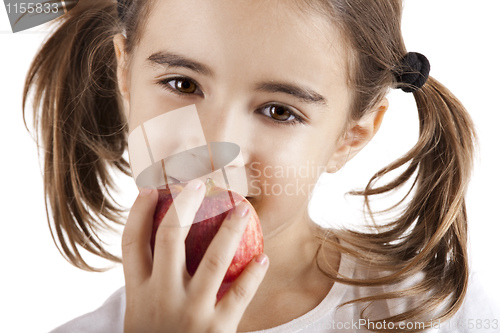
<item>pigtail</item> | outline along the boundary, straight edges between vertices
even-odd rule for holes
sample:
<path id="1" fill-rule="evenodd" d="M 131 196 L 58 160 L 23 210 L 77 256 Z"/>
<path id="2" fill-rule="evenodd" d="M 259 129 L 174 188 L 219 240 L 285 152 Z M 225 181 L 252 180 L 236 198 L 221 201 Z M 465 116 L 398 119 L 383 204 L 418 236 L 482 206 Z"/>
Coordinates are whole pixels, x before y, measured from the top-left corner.
<path id="1" fill-rule="evenodd" d="M 374 219 L 374 214 L 370 206 L 371 196 L 385 194 L 400 188 L 412 178 L 412 186 L 403 198 L 411 198 L 401 215 L 388 224 L 379 226 L 377 234 L 367 234 L 353 231 L 349 231 L 348 243 L 355 246 L 361 253 L 369 253 L 364 259 L 376 260 L 381 268 L 396 273 L 370 281 L 353 281 L 358 285 L 381 285 L 404 280 L 422 272 L 426 276 L 420 283 L 402 292 L 412 294 L 429 295 L 421 299 L 419 307 L 385 320 L 392 321 L 404 321 L 434 311 L 441 313 L 433 320 L 446 320 L 457 312 L 465 297 L 469 273 L 467 250 L 467 219 L 465 201 L 466 190 L 471 176 L 476 136 L 472 121 L 466 109 L 453 94 L 431 76 L 423 87 L 413 93 L 417 106 L 420 124 L 418 142 L 407 154 L 373 176 L 363 191 L 353 191 L 352 194 L 364 196 L 368 212 Z M 374 185 L 385 176 L 404 166 L 408 166 L 396 178 L 384 185 L 378 187 Z M 372 301 L 383 298 L 395 298 L 393 294 L 382 294 L 375 297 L 368 297 L 358 301 Z M 402 200 L 390 209 L 403 204 Z"/>
<path id="2" fill-rule="evenodd" d="M 27 75 L 23 96 L 23 115 L 26 123 L 25 108 L 29 92 L 33 93 L 33 124 L 44 163 L 44 187 L 46 210 L 52 237 L 62 255 L 76 267 L 90 271 L 103 271 L 90 265 L 83 259 L 80 247 L 100 257 L 116 262 L 121 262 L 120 258 L 108 252 L 101 243 L 98 232 L 112 229 L 112 224 L 122 225 L 121 208 L 111 196 L 110 190 L 115 188 L 111 173 L 112 167 L 130 176 L 129 164 L 123 157 L 126 146 L 127 123 L 124 117 L 116 78 L 116 63 L 112 36 L 120 30 L 116 9 L 116 1 L 101 0 L 97 1 L 84 0 L 52 23 L 58 27 L 41 47 L 33 61 Z"/>
<path id="3" fill-rule="evenodd" d="M 464 299 L 467 288 L 469 271 L 467 249 L 467 218 L 465 198 L 472 171 L 475 147 L 477 138 L 473 123 L 467 111 L 460 101 L 437 80 L 430 78 L 421 90 L 414 93 L 420 120 L 420 136 L 418 144 L 423 148 L 414 159 L 419 165 L 417 191 L 407 211 L 408 219 L 418 215 L 417 222 L 412 233 L 426 244 L 419 253 L 414 250 L 415 258 L 421 256 L 428 265 L 422 265 L 422 270 L 435 282 L 434 289 L 442 299 L 449 295 L 449 309 L 442 319 L 448 319 L 457 311 Z M 409 236 L 406 243 L 413 249 L 418 249 L 417 242 Z"/>

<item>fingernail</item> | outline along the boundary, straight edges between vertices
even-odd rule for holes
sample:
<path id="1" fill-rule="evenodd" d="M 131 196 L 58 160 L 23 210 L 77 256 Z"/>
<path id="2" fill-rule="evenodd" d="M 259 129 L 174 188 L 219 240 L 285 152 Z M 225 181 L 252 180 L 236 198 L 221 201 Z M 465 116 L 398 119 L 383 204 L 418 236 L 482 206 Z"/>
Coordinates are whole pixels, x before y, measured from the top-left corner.
<path id="1" fill-rule="evenodd" d="M 144 188 L 140 190 L 140 194 L 138 195 L 142 196 L 146 196 L 152 193 L 152 189 L 150 188 Z"/>
<path id="2" fill-rule="evenodd" d="M 202 184 L 203 183 L 200 180 L 196 179 L 193 180 L 192 180 L 187 184 L 186 189 L 191 190 L 197 190 L 201 188 Z"/>
<path id="3" fill-rule="evenodd" d="M 263 265 L 267 264 L 268 261 L 268 257 L 264 254 L 262 253 L 257 256 L 255 260 L 258 264 Z"/>
<path id="4" fill-rule="evenodd" d="M 248 205 L 244 204 L 239 204 L 236 209 L 236 214 L 241 217 L 245 217 L 248 213 L 249 212 L 249 208 Z"/>

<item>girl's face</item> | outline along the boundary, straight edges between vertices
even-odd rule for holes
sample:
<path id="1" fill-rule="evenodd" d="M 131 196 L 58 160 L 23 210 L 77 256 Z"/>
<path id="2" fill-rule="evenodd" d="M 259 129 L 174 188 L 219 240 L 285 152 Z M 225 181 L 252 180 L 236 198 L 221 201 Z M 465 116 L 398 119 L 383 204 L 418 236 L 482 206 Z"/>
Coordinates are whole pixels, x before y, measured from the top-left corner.
<path id="1" fill-rule="evenodd" d="M 245 164 L 251 201 L 259 214 L 267 238 L 281 226 L 301 220 L 307 210 L 308 197 L 322 171 L 339 168 L 347 161 L 349 150 L 353 156 L 361 140 L 344 140 L 350 97 L 350 91 L 346 83 L 345 56 L 334 27 L 321 17 L 306 13 L 288 2 L 235 0 L 229 1 L 163 0 L 157 2 L 135 51 L 128 71 L 119 71 L 120 87 L 124 97 L 131 131 L 150 118 L 195 103 L 207 142 L 223 141 L 236 143 L 240 146 Z M 115 38 L 119 62 L 123 65 L 123 39 Z M 374 127 L 373 120 L 368 126 Z"/>

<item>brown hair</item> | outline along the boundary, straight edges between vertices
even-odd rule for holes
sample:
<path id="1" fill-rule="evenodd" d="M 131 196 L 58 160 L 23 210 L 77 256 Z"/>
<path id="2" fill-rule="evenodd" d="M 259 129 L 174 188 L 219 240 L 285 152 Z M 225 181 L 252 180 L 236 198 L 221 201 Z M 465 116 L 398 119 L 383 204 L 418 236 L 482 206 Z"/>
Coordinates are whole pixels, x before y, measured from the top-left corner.
<path id="1" fill-rule="evenodd" d="M 122 157 L 127 145 L 127 127 L 117 86 L 113 35 L 125 29 L 127 37 L 126 53 L 131 55 L 138 42 L 154 2 L 145 0 L 123 1 L 124 24 L 117 18 L 116 1 L 103 0 L 98 1 L 84 0 L 55 22 L 60 24 L 35 57 L 27 77 L 23 102 L 23 113 L 28 93 L 34 89 L 34 127 L 42 144 L 45 162 L 44 177 L 47 209 L 51 209 L 53 224 L 64 255 L 74 266 L 89 270 L 100 270 L 87 264 L 80 254 L 79 246 L 94 254 L 116 262 L 121 261 L 102 247 L 98 234 L 99 229 L 112 227 L 106 220 L 121 224 L 121 211 L 108 191 L 113 185 L 109 168 L 115 168 L 130 176 L 129 165 Z M 448 319 L 457 311 L 465 296 L 468 276 L 465 194 L 471 173 L 475 139 L 473 124 L 462 104 L 438 81 L 431 77 L 422 88 L 414 93 L 420 121 L 420 135 L 417 143 L 407 154 L 374 175 L 364 190 L 351 192 L 364 197 L 369 214 L 374 218 L 370 203 L 370 197 L 395 191 L 410 181 L 411 187 L 403 200 L 390 209 L 406 204 L 402 212 L 391 223 L 379 225 L 375 233 L 346 230 L 335 232 L 335 239 L 341 239 L 343 246 L 329 238 L 325 244 L 354 255 L 372 266 L 392 273 L 379 278 L 359 280 L 339 277 L 335 270 L 320 268 L 335 281 L 357 286 L 382 286 L 402 281 L 418 273 L 426 275 L 422 281 L 408 289 L 379 294 L 349 302 L 368 302 L 418 294 L 423 295 L 414 309 L 385 319 L 393 323 L 421 319 Z M 407 52 L 401 34 L 402 0 L 371 1 L 363 0 L 300 0 L 297 5 L 327 16 L 341 32 L 347 46 L 349 82 L 353 89 L 351 120 L 357 120 L 379 103 L 391 87 L 398 87 L 393 74 L 401 70 L 401 60 Z M 402 171 L 385 185 L 375 186 L 381 178 L 398 170 Z"/>
<path id="2" fill-rule="evenodd" d="M 23 114 L 26 122 L 25 108 L 29 92 L 33 92 L 33 124 L 44 160 L 44 183 L 45 201 L 51 234 L 61 254 L 76 267 L 91 271 L 103 270 L 89 265 L 82 256 L 80 248 L 113 262 L 121 262 L 120 258 L 105 249 L 99 236 L 100 231 L 111 229 L 113 224 L 123 224 L 123 210 L 112 197 L 110 191 L 115 189 L 111 171 L 116 169 L 130 176 L 130 166 L 123 156 L 127 146 L 127 123 L 123 114 L 116 76 L 117 66 L 113 42 L 113 36 L 123 30 L 117 19 L 117 2 L 108 0 L 92 1 L 65 1 L 68 13 L 51 22 L 58 26 L 41 47 L 33 61 L 27 75 L 23 96 Z M 127 25 L 129 45 L 136 43 L 142 27 L 137 19 L 129 19 Z M 131 9 L 137 12 L 136 18 L 147 16 L 148 1 L 135 1 Z"/>

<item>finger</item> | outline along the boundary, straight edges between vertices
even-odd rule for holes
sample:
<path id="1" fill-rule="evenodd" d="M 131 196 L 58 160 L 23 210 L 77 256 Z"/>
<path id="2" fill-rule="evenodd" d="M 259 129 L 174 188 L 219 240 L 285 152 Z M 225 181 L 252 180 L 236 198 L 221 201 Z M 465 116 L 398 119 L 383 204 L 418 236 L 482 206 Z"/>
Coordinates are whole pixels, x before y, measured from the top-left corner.
<path id="1" fill-rule="evenodd" d="M 153 216 L 155 209 L 158 195 L 156 189 L 142 189 L 131 209 L 128 219 L 123 232 L 122 241 L 122 260 L 126 284 L 135 285 L 142 283 L 151 274 L 152 262 L 151 252 L 149 242 L 151 235 Z"/>
<path id="2" fill-rule="evenodd" d="M 199 295 L 203 299 L 214 299 L 237 249 L 249 219 L 249 206 L 246 202 L 241 202 L 234 211 L 230 211 L 223 222 L 219 230 L 210 244 L 200 263 L 193 277 L 191 287 L 191 291 L 195 295 Z"/>
<path id="3" fill-rule="evenodd" d="M 239 323 L 248 305 L 253 298 L 266 273 L 269 266 L 269 259 L 263 252 L 254 258 L 235 281 L 227 292 L 222 298 L 216 307 L 224 322 L 236 321 L 235 324 Z"/>
<path id="4" fill-rule="evenodd" d="M 176 196 L 172 204 L 169 208 L 157 230 L 155 242 L 153 266 L 153 275 L 158 277 L 164 280 L 164 276 L 177 277 L 183 277 L 185 273 L 185 247 L 184 243 L 190 227 L 194 220 L 196 213 L 200 206 L 203 200 L 205 192 L 205 184 L 201 181 L 196 179 L 189 182 L 187 186 Z"/>

